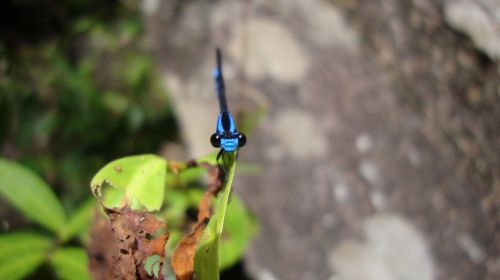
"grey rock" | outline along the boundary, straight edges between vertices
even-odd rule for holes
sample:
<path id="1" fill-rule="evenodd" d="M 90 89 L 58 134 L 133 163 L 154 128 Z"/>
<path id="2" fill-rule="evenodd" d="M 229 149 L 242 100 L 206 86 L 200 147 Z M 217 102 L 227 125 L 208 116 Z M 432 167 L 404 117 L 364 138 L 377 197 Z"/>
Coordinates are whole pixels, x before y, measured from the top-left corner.
<path id="1" fill-rule="evenodd" d="M 461 0 L 457 1 L 447 1 L 445 5 L 444 12 L 446 20 L 452 27 L 468 35 L 473 41 L 477 47 L 483 51 L 492 59 L 500 62 L 500 2 L 488 0 Z"/>

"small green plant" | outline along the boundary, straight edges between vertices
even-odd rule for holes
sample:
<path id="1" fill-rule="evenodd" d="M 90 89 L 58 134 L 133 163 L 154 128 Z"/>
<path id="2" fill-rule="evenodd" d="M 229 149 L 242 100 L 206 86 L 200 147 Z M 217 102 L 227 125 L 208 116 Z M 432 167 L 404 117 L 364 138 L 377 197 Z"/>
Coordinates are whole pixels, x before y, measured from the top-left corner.
<path id="1" fill-rule="evenodd" d="M 256 229 L 256 222 L 236 196 L 231 197 L 231 187 L 235 169 L 234 155 L 230 154 L 228 159 L 231 163 L 226 179 L 222 178 L 212 156 L 206 157 L 190 163 L 167 162 L 164 158 L 153 155 L 143 155 L 127 157 L 111 162 L 98 172 L 92 181 L 92 191 L 105 209 L 129 208 L 138 213 L 149 213 L 151 218 L 160 220 L 156 228 L 162 230 L 151 233 L 146 244 L 153 244 L 160 237 L 164 237 L 164 244 L 159 248 L 148 249 L 143 256 L 143 269 L 150 275 L 167 279 L 191 279 L 179 277 L 181 270 L 187 267 L 188 274 L 196 273 L 197 279 L 204 280 L 219 279 L 219 271 L 230 266 L 240 259 L 248 242 Z M 21 279 L 33 272 L 44 263 L 50 265 L 59 279 L 91 279 L 88 269 L 89 260 L 85 248 L 73 245 L 92 242 L 87 235 L 91 218 L 91 213 L 97 203 L 89 199 L 68 216 L 63 207 L 49 186 L 32 171 L 14 162 L 0 159 L 0 195 L 28 219 L 41 227 L 36 230 L 14 232 L 0 235 L 0 279 Z M 189 232 L 183 237 L 188 220 L 186 214 L 192 207 L 199 207 L 198 221 L 194 223 L 198 235 Z M 206 190 L 200 187 L 199 182 L 208 175 L 209 186 Z M 200 219 L 200 213 L 205 216 Z"/>
<path id="2" fill-rule="evenodd" d="M 189 163 L 169 162 L 163 158 L 153 155 L 141 155 L 122 158 L 109 163 L 96 174 L 91 184 L 92 191 L 103 206 L 111 221 L 111 225 L 119 251 L 123 253 L 112 266 L 116 273 L 130 274 L 130 263 L 135 263 L 137 267 L 131 270 L 137 274 L 146 273 L 162 279 L 191 279 L 194 272 L 198 280 L 212 280 L 219 279 L 219 271 L 230 266 L 240 259 L 248 242 L 256 229 L 256 222 L 237 197 L 231 195 L 231 187 L 236 167 L 235 153 L 226 154 L 226 162 L 230 162 L 228 173 L 224 177 L 222 170 L 216 166 L 214 156 L 204 157 Z M 197 211 L 196 221 L 189 222 L 185 214 L 195 207 Z M 199 183 L 205 176 L 208 187 L 202 188 Z M 90 247 L 100 248 L 99 243 Z M 130 244 L 129 239 L 136 239 Z M 137 226 L 137 220 L 142 222 Z"/>
<path id="3" fill-rule="evenodd" d="M 88 259 L 84 248 L 66 244 L 73 239 L 84 240 L 89 225 L 91 212 L 95 205 L 95 201 L 89 200 L 81 205 L 73 213 L 66 213 L 61 204 L 47 183 L 30 170 L 12 161 L 0 159 L 0 195 L 28 219 L 41 227 L 37 230 L 14 232 L 0 235 L 0 279 L 6 280 L 23 278 L 34 271 L 44 263 L 49 263 L 60 279 L 73 279 L 78 280 L 91 279 L 87 267 Z"/>

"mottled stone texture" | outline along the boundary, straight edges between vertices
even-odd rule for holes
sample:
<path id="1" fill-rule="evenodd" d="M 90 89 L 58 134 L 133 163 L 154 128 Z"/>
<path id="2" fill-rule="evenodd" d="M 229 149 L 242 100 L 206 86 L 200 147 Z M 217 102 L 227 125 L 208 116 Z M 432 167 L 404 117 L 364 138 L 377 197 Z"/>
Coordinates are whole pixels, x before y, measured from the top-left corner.
<path id="1" fill-rule="evenodd" d="M 444 13 L 446 21 L 455 29 L 463 32 L 473 40 L 475 46 L 497 62 L 500 61 L 500 3 L 496 0 L 459 0 L 457 1 L 446 1 L 444 8 Z"/>
<path id="2" fill-rule="evenodd" d="M 258 279 L 500 279 L 500 183 L 499 165 L 500 78 L 498 59 L 481 37 L 471 33 L 481 29 L 477 24 L 472 28 L 456 23 L 458 1 L 418 0 L 322 1 L 318 0 L 236 1 L 148 1 L 145 9 L 149 24 L 148 30 L 156 57 L 177 110 L 188 149 L 195 156 L 211 151 L 208 139 L 214 130 L 217 108 L 211 76 L 214 46 L 220 46 L 224 51 L 229 104 L 237 119 L 263 108 L 267 112 L 256 130 L 248 135 L 248 143 L 240 153 L 240 160 L 259 163 L 263 168 L 257 176 L 238 174 L 234 188 L 261 220 L 261 231 L 246 255 L 246 269 Z M 488 16 L 491 30 L 498 30 L 498 2 L 484 0 L 476 3 Z"/>

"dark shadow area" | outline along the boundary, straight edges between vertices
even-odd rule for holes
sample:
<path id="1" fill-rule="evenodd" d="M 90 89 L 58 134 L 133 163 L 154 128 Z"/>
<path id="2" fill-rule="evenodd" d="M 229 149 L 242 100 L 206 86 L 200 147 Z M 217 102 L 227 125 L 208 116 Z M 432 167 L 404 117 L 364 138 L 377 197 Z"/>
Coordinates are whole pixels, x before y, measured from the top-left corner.
<path id="1" fill-rule="evenodd" d="M 244 261 L 240 261 L 228 269 L 227 269 L 222 272 L 221 275 L 220 279 L 223 280 L 253 280 L 246 272 L 245 270 Z"/>

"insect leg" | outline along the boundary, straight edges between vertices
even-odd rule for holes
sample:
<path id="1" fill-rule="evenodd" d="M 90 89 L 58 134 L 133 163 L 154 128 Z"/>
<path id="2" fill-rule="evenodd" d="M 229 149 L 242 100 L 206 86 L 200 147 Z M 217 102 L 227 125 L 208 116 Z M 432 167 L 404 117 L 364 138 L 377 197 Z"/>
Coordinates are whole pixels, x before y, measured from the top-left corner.
<path id="1" fill-rule="evenodd" d="M 216 160 L 218 167 L 224 171 L 224 173 L 227 173 L 227 171 L 225 163 L 224 154 L 224 150 L 222 149 L 221 148 L 216 158 Z M 219 159 L 222 158 L 222 164 L 221 166 Z"/>

